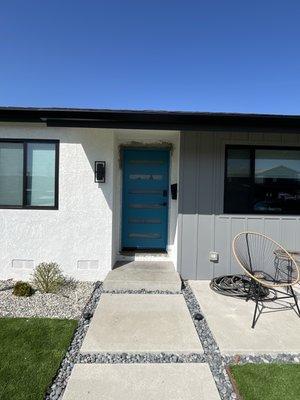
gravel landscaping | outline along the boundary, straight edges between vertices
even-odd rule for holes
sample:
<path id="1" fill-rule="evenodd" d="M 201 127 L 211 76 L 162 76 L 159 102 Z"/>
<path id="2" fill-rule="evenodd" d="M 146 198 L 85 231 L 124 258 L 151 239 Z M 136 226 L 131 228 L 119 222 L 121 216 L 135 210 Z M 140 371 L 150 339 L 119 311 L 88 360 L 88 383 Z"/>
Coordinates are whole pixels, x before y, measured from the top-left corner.
<path id="1" fill-rule="evenodd" d="M 118 363 L 203 363 L 206 361 L 204 355 L 195 353 L 187 354 L 163 353 L 156 353 L 158 354 L 150 353 L 141 354 L 123 353 L 119 354 L 109 353 L 85 354 L 79 354 L 76 362 L 81 363 L 109 363 L 113 364 Z"/>
<path id="2" fill-rule="evenodd" d="M 222 357 L 216 341 L 215 341 L 211 332 L 203 315 L 199 305 L 189 285 L 185 282 L 184 288 L 182 291 L 199 337 L 204 351 L 205 360 L 209 365 L 221 398 L 222 400 L 237 399 L 237 396 L 234 391 L 227 373 L 225 360 Z"/>
<path id="3" fill-rule="evenodd" d="M 79 322 L 74 338 L 54 382 L 47 395 L 46 399 L 56 400 L 60 399 L 72 370 L 74 363 L 169 363 L 208 362 L 220 394 L 222 400 L 229 399 L 237 399 L 225 369 L 225 362 L 221 356 L 218 348 L 204 319 L 198 320 L 201 311 L 192 291 L 188 285 L 183 289 L 183 293 L 203 347 L 205 354 L 168 354 L 164 353 L 154 354 L 129 354 L 125 353 L 117 354 L 108 353 L 92 354 L 80 354 L 80 348 L 89 326 L 89 322 L 95 310 L 101 295 L 104 292 L 101 283 L 97 284 L 90 301 L 85 308 L 83 315 Z M 144 294 L 148 292 L 143 291 L 133 291 L 131 292 Z"/>
<path id="4" fill-rule="evenodd" d="M 92 317 L 100 298 L 101 294 L 103 290 L 102 283 L 98 282 L 94 286 L 94 290 L 89 300 L 86 305 L 80 318 L 73 339 L 64 359 L 61 364 L 57 374 L 54 380 L 45 397 L 45 400 L 56 400 L 61 399 L 64 390 L 67 384 L 68 379 L 71 373 L 74 363 L 78 362 L 80 349 L 84 338 L 88 329 L 90 320 Z"/>
<path id="5" fill-rule="evenodd" d="M 116 354 L 112 353 L 80 354 L 80 349 L 91 319 L 99 301 L 101 294 L 105 292 L 100 282 L 96 284 L 92 295 L 86 306 L 80 319 L 72 342 L 69 348 L 53 383 L 46 396 L 46 400 L 57 400 L 61 399 L 69 377 L 75 363 L 108 363 L 112 364 L 119 363 L 192 363 L 190 362 L 208 363 L 220 395 L 221 400 L 236 400 L 237 396 L 233 389 L 230 379 L 226 371 L 226 367 L 231 364 L 244 363 L 298 363 L 300 359 L 300 354 L 283 354 L 271 355 L 267 354 L 263 355 L 223 356 L 220 351 L 203 315 L 199 305 L 190 286 L 185 282 L 182 292 L 204 350 L 204 354 L 169 354 L 165 353 L 153 354 L 131 354 L 126 353 Z M 129 291 L 125 293 L 154 293 L 143 290 L 139 291 Z M 162 294 L 168 294 L 165 292 L 156 292 Z M 120 293 L 119 291 L 109 293 Z"/>
<path id="6" fill-rule="evenodd" d="M 79 319 L 85 306 L 89 299 L 93 291 L 95 284 L 90 282 L 73 282 L 62 287 L 59 292 L 55 294 L 49 293 L 41 293 L 37 291 L 30 297 L 19 297 L 12 294 L 12 290 L 14 285 L 13 281 L 10 280 L 6 281 L 0 281 L 0 317 L 25 317 L 23 318 L 37 317 L 69 319 Z"/>
<path id="7" fill-rule="evenodd" d="M 223 356 L 224 361 L 227 365 L 234 364 L 261 364 L 261 363 L 268 364 L 291 364 L 295 363 L 296 364 L 300 363 L 300 354 L 281 353 L 279 354 L 273 354 L 247 355 Z"/>

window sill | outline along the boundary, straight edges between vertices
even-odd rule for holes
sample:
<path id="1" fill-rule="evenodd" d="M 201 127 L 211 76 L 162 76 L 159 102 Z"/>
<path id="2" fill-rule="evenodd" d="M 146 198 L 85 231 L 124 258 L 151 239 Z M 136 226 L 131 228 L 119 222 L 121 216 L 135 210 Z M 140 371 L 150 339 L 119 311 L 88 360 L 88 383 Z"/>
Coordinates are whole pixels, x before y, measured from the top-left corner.
<path id="1" fill-rule="evenodd" d="M 225 212 L 221 215 L 226 216 L 233 216 L 260 217 L 300 217 L 300 211 L 298 214 L 294 214 L 272 213 L 262 213 L 264 212 L 258 213 L 260 212 L 252 213 L 243 213 Z"/>

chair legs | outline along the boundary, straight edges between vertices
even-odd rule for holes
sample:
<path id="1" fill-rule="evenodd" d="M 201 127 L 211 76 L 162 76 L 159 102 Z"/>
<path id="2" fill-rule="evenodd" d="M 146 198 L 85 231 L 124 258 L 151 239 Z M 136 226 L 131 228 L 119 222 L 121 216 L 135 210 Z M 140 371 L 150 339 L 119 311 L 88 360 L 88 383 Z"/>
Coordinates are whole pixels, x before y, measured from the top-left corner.
<path id="1" fill-rule="evenodd" d="M 251 329 L 252 328 L 253 330 L 257 321 L 257 317 L 258 305 L 260 297 L 261 292 L 259 284 L 254 283 L 254 294 L 253 298 L 255 302 L 255 306 L 253 318 L 252 323 Z"/>
<path id="2" fill-rule="evenodd" d="M 293 286 L 290 286 L 290 290 L 295 302 L 295 306 L 296 306 L 298 313 L 299 318 L 300 316 L 300 312 L 297 296 L 296 296 L 294 291 L 292 287 Z"/>
<path id="3" fill-rule="evenodd" d="M 255 289 L 256 284 L 251 278 L 247 292 L 246 301 L 247 302 L 251 299 L 253 290 L 253 286 Z"/>
<path id="4" fill-rule="evenodd" d="M 247 301 L 251 298 L 254 300 L 255 304 L 254 314 L 253 317 L 252 324 L 251 328 L 254 329 L 255 326 L 258 319 L 257 314 L 258 309 L 259 311 L 259 302 L 261 299 L 261 295 L 262 293 L 260 284 L 252 281 L 249 290 L 247 294 L 246 301 Z M 283 299 L 289 298 L 293 298 L 294 300 L 297 311 L 298 316 L 300 317 L 300 309 L 297 297 L 294 291 L 292 286 L 288 286 L 286 287 L 287 291 L 287 296 L 279 297 L 277 297 L 278 300 Z M 276 290 L 276 293 L 284 294 L 282 291 Z M 289 292 L 290 289 L 290 294 Z"/>

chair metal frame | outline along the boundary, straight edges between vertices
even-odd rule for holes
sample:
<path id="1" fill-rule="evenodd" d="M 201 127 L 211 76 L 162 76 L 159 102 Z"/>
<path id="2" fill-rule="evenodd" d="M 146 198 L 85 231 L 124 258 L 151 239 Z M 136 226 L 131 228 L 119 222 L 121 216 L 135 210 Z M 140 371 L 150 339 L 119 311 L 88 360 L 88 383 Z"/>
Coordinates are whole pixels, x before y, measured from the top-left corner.
<path id="1" fill-rule="evenodd" d="M 270 299 L 264 299 L 264 294 L 265 290 L 262 288 L 266 288 L 276 293 L 276 300 L 291 298 L 293 297 L 299 318 L 300 316 L 300 310 L 297 297 L 292 287 L 300 282 L 300 270 L 298 265 L 291 253 L 287 251 L 284 247 L 274 240 L 267 236 L 261 233 L 250 231 L 244 231 L 235 236 L 232 242 L 232 251 L 239 265 L 250 279 L 250 283 L 246 297 L 246 301 L 253 299 L 255 303 L 254 313 L 251 327 L 254 328 L 258 319 L 257 313 L 259 306 L 259 302 L 270 301 Z M 277 254 L 274 255 L 274 258 L 279 257 L 279 252 L 281 253 L 281 257 L 290 262 L 297 272 L 296 277 L 290 282 L 286 282 L 274 279 L 273 282 L 264 280 L 257 275 L 255 277 L 255 272 L 252 267 L 252 263 L 251 258 L 248 239 L 249 235 L 255 235 L 260 236 L 271 242 L 278 247 Z M 245 235 L 249 260 L 249 265 L 251 272 L 242 264 L 236 251 L 236 242 L 241 235 Z M 279 277 L 279 271 L 276 269 L 275 277 Z M 286 288 L 286 293 L 279 289 Z M 278 298 L 277 293 L 284 295 Z"/>

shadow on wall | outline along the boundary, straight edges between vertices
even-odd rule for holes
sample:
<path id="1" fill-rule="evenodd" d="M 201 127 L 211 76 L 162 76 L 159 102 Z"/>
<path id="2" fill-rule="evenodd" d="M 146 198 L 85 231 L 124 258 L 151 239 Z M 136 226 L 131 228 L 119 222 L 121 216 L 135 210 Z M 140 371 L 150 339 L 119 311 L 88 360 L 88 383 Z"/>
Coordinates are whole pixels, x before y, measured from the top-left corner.
<path id="1" fill-rule="evenodd" d="M 151 132 L 150 136 L 148 131 L 142 132 L 132 132 L 132 131 L 117 133 L 113 131 L 94 129 L 84 130 L 80 129 L 76 135 L 72 129 L 72 134 L 64 140 L 64 144 L 78 144 L 74 169 L 79 171 L 76 178 L 82 186 L 82 190 L 93 191 L 93 202 L 98 195 L 93 188 L 95 184 L 99 190 L 99 202 L 103 196 L 107 205 L 112 213 L 112 244 L 112 258 L 118 253 L 120 245 L 121 206 L 122 178 L 122 173 L 120 152 L 124 146 L 132 147 L 134 143 L 137 147 L 153 146 L 162 147 L 169 147 L 173 155 L 171 167 L 170 184 L 178 182 L 178 146 L 179 135 L 172 132 L 164 133 L 166 139 L 162 139 L 163 136 L 161 132 Z M 177 219 L 177 200 L 170 200 L 169 237 L 168 245 L 173 247 L 176 235 Z M 94 167 L 95 161 L 106 161 L 106 183 L 100 184 L 94 183 Z"/>

